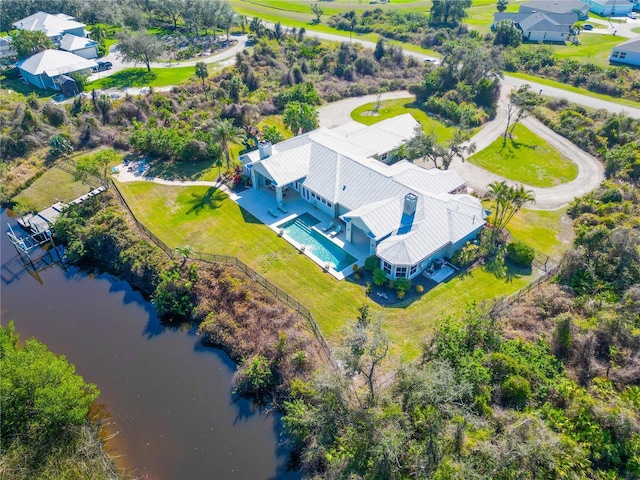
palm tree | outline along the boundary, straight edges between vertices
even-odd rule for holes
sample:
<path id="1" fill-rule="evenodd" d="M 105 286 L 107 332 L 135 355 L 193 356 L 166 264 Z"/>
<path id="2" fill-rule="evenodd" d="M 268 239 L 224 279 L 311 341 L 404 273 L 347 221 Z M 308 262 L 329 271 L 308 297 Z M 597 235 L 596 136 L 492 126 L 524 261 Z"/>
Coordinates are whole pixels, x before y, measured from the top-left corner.
<path id="1" fill-rule="evenodd" d="M 100 44 L 107 38 L 107 31 L 105 27 L 101 25 L 97 25 L 93 27 L 92 27 L 90 32 L 92 37 L 96 41 Z"/>
<path id="2" fill-rule="evenodd" d="M 207 78 L 208 74 L 208 67 L 206 63 L 202 62 L 197 62 L 195 66 L 195 75 L 199 78 L 200 78 L 202 82 L 203 90 L 205 87 L 205 79 Z"/>
<path id="3" fill-rule="evenodd" d="M 221 150 L 225 157 L 227 170 L 230 168 L 230 163 L 229 142 L 240 142 L 244 131 L 234 126 L 230 120 L 224 119 L 226 120 L 216 120 L 212 128 L 211 133 L 213 137 L 213 140 L 219 143 Z"/>
<path id="4" fill-rule="evenodd" d="M 492 215 L 493 219 L 492 221 L 494 228 L 494 241 L 497 240 L 499 234 L 504 230 L 506 226 L 515 215 L 525 204 L 535 202 L 535 198 L 534 193 L 530 190 L 525 190 L 524 185 L 514 186 L 509 186 L 505 181 L 500 182 L 494 182 L 489 185 L 489 190 L 487 193 L 488 198 L 492 199 L 495 205 L 495 209 Z"/>

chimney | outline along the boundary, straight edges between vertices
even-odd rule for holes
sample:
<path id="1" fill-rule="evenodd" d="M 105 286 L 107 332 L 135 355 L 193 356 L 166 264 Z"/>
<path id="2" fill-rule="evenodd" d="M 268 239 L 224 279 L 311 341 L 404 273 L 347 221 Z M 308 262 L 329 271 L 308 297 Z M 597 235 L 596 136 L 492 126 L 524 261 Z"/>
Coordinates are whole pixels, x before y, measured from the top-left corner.
<path id="1" fill-rule="evenodd" d="M 271 156 L 272 152 L 272 146 L 271 142 L 267 140 L 263 140 L 258 143 L 258 145 L 260 160 L 263 160 Z"/>
<path id="2" fill-rule="evenodd" d="M 404 201 L 403 216 L 413 217 L 416 211 L 416 209 L 418 198 L 414 193 L 408 193 L 405 197 Z"/>

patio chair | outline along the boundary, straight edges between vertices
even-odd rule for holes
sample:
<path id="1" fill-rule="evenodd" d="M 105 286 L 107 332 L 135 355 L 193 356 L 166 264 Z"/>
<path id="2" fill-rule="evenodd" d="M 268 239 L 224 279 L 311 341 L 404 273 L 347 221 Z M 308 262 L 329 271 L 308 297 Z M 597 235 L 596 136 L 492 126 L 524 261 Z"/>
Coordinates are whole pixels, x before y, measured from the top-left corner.
<path id="1" fill-rule="evenodd" d="M 288 213 L 288 211 L 284 206 L 282 203 L 279 203 L 277 207 L 277 209 L 283 213 Z"/>
<path id="2" fill-rule="evenodd" d="M 333 237 L 337 235 L 341 232 L 342 228 L 343 227 L 339 224 L 331 231 L 330 236 Z"/>
<path id="3" fill-rule="evenodd" d="M 277 211 L 272 207 L 268 209 L 268 212 L 275 218 L 277 218 L 279 216 Z"/>
<path id="4" fill-rule="evenodd" d="M 328 231 L 334 227 L 334 222 L 332 221 L 330 221 L 327 225 L 322 228 L 323 233 Z"/>

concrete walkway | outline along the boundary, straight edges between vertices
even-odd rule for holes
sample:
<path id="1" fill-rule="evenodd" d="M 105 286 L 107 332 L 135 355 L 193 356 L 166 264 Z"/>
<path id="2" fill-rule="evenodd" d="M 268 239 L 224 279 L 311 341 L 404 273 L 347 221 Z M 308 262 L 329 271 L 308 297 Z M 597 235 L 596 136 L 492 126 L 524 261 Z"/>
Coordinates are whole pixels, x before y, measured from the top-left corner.
<path id="1" fill-rule="evenodd" d="M 543 139 L 565 156 L 577 164 L 579 171 L 577 178 L 570 182 L 550 188 L 539 188 L 525 185 L 525 188 L 532 190 L 536 197 L 536 204 L 530 207 L 536 209 L 551 210 L 562 208 L 577 196 L 583 195 L 596 188 L 604 178 L 603 169 L 599 161 L 547 127 L 534 118 L 525 118 L 520 122 Z M 333 128 L 353 121 L 349 113 L 359 106 L 376 101 L 375 94 L 361 97 L 345 99 L 319 108 L 320 127 Z M 496 117 L 485 125 L 470 141 L 475 143 L 478 151 L 487 147 L 503 134 L 506 127 L 508 97 L 512 89 L 503 85 Z M 518 184 L 467 162 L 456 159 L 449 167 L 461 175 L 474 190 L 484 192 L 491 182 L 504 180 L 513 185 Z M 406 91 L 384 93 L 382 100 L 403 98 L 412 99 L 411 94 Z M 416 161 L 415 163 L 425 168 L 434 168 L 431 164 Z"/>

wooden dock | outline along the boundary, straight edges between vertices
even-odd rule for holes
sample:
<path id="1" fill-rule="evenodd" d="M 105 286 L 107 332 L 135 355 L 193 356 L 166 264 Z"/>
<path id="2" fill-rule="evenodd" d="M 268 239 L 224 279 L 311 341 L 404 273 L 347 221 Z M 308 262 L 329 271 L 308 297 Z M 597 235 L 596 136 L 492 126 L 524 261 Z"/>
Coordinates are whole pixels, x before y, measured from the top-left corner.
<path id="1" fill-rule="evenodd" d="M 50 207 L 35 214 L 30 214 L 22 216 L 18 219 L 18 224 L 25 230 L 33 234 L 38 234 L 48 232 L 50 229 L 52 224 L 56 221 L 60 214 L 68 205 L 61 202 L 58 202 Z M 103 185 L 89 192 L 89 193 L 75 199 L 68 204 L 70 205 L 79 204 L 90 198 L 103 192 L 107 189 Z"/>

